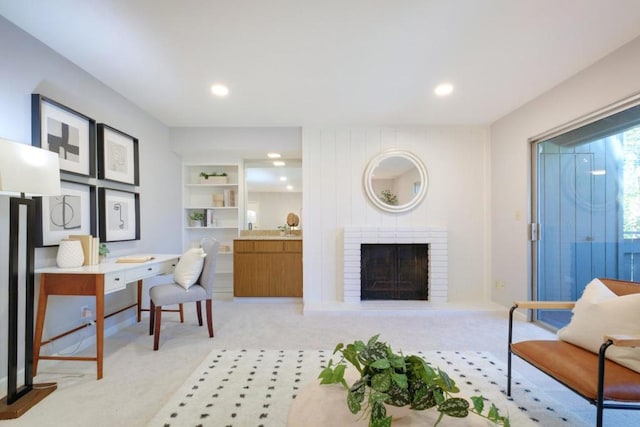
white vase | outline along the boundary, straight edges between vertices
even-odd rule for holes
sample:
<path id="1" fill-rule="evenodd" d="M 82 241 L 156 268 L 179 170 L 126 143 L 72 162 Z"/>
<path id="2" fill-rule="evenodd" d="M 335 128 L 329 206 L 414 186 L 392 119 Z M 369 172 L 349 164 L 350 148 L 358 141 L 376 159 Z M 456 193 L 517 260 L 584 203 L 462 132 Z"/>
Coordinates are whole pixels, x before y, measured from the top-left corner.
<path id="1" fill-rule="evenodd" d="M 58 267 L 63 268 L 74 268 L 82 266 L 84 261 L 84 255 L 82 246 L 80 241 L 76 240 L 62 240 L 59 245 L 56 259 Z"/>

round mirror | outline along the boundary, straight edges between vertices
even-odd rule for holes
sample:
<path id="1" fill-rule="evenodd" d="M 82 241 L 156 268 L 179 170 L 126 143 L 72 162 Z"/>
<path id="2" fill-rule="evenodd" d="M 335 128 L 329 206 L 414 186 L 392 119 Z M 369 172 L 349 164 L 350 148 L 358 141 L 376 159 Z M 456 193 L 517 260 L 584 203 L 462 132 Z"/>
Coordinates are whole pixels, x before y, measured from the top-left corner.
<path id="1" fill-rule="evenodd" d="M 426 194 L 428 182 L 426 168 L 418 157 L 407 151 L 393 149 L 382 152 L 374 157 L 369 163 L 364 173 L 364 185 L 366 193 L 372 203 L 382 210 L 389 212 L 405 212 L 411 210 L 423 200 Z"/>

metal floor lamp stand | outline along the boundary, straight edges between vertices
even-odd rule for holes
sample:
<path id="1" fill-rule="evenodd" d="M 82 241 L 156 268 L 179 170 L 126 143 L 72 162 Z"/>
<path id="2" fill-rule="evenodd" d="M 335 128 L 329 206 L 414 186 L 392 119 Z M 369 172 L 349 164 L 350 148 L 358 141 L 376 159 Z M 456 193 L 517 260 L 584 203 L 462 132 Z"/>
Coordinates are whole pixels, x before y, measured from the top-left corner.
<path id="1" fill-rule="evenodd" d="M 55 390 L 58 387 L 56 383 L 33 384 L 34 316 L 34 266 L 35 248 L 33 230 L 35 222 L 35 204 L 34 200 L 23 197 L 10 197 L 9 277 L 8 290 L 8 347 L 7 396 L 0 400 L 0 420 L 18 418 Z M 18 317 L 20 258 L 20 243 L 19 239 L 20 229 L 20 207 L 25 205 L 27 218 L 25 261 L 26 266 L 25 277 L 24 364 L 24 384 L 18 387 L 17 381 L 18 369 L 18 330 L 19 326 Z"/>

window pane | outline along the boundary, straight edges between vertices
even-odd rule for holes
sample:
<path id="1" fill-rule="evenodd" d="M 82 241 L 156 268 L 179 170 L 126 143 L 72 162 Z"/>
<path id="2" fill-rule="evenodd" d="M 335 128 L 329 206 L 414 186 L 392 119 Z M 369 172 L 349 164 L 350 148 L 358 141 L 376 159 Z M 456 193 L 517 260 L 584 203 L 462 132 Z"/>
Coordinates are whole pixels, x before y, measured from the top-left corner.
<path id="1" fill-rule="evenodd" d="M 536 244 L 536 290 L 538 300 L 575 300 L 580 297 L 584 288 L 593 278 L 603 277 L 638 280 L 640 273 L 640 105 L 542 142 L 538 143 L 536 221 L 540 226 L 540 239 Z M 564 326 L 570 319 L 571 311 L 539 311 L 538 319 L 555 327 Z"/>

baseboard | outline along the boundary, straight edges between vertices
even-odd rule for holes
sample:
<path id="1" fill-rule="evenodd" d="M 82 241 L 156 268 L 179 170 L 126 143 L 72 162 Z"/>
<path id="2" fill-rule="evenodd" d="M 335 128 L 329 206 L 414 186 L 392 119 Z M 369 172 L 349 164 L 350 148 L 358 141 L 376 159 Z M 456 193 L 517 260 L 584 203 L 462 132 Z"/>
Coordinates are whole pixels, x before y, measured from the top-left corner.
<path id="1" fill-rule="evenodd" d="M 367 314 L 365 315 L 428 316 L 436 313 L 449 312 L 497 311 L 508 311 L 505 307 L 489 302 L 474 303 L 470 302 L 444 303 L 429 301 L 399 300 L 395 301 L 372 301 L 350 302 L 304 302 L 303 314 L 334 313 Z"/>

